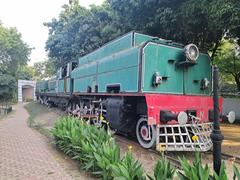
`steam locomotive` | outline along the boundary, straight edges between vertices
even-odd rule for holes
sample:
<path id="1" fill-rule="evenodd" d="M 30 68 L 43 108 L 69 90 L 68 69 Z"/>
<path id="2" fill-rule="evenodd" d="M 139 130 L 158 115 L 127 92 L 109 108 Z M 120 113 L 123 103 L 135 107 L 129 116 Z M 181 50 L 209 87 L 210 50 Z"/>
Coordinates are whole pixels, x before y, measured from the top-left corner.
<path id="1" fill-rule="evenodd" d="M 134 32 L 131 32 L 108 43 L 96 50 L 80 58 L 75 62 L 69 62 L 58 70 L 55 77 L 37 82 L 36 95 L 38 100 L 42 103 L 48 105 L 55 105 L 63 108 L 70 114 L 88 120 L 93 124 L 98 126 L 102 126 L 107 123 L 115 131 L 136 137 L 140 145 L 145 148 L 162 147 L 168 151 L 207 151 L 213 146 L 210 137 L 212 125 L 213 107 L 213 103 L 211 95 L 212 89 L 212 73 L 211 60 L 208 54 L 199 52 L 197 46 L 193 44 L 183 45 L 167 40 Z M 222 99 L 219 100 L 220 108 L 222 105 Z"/>

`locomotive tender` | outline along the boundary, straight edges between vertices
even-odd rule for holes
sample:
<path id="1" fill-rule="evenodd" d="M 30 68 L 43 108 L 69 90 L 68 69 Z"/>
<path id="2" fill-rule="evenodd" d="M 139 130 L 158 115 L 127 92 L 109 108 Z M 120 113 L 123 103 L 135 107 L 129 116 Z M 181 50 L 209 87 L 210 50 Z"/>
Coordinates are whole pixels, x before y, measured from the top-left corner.
<path id="1" fill-rule="evenodd" d="M 210 57 L 206 54 L 200 53 L 197 47 L 193 43 L 185 46 L 166 40 L 134 32 L 131 32 L 106 44 L 100 48 L 91 53 L 79 58 L 78 62 L 71 62 L 59 69 L 55 77 L 48 80 L 37 82 L 36 94 L 38 99 L 44 104 L 61 106 L 65 108 L 67 112 L 80 118 L 89 119 L 94 125 L 101 125 L 107 122 L 111 128 L 119 132 L 136 136 L 139 143 L 146 148 L 150 148 L 156 145 L 157 148 L 163 148 L 169 151 L 207 151 L 213 146 L 210 138 L 213 103 L 211 95 L 212 87 L 212 70 Z M 220 99 L 220 108 L 222 105 L 222 99 Z"/>

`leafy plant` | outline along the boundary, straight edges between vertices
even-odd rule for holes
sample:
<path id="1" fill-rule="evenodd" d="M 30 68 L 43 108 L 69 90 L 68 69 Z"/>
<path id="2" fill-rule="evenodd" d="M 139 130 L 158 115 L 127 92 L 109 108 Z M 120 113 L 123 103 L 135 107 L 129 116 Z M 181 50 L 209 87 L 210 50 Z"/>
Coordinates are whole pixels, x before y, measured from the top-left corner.
<path id="1" fill-rule="evenodd" d="M 219 175 L 215 172 L 214 173 L 214 180 L 228 180 L 227 174 L 226 173 L 226 169 L 224 161 L 223 161 L 221 165 Z"/>
<path id="2" fill-rule="evenodd" d="M 108 142 L 103 143 L 101 149 L 98 150 L 98 152 L 94 152 L 95 159 L 97 160 L 97 166 L 99 167 L 100 171 L 96 172 L 94 172 L 94 174 L 98 174 L 102 176 L 103 179 L 110 179 L 113 177 L 112 172 L 111 166 L 114 165 L 118 164 L 120 160 L 120 150 L 119 146 L 117 146 L 113 140 L 106 141 Z"/>
<path id="3" fill-rule="evenodd" d="M 111 135 L 102 128 L 98 128 L 94 126 L 91 126 L 85 122 L 81 120 L 70 117 L 63 117 L 56 122 L 54 128 L 52 129 L 52 133 L 55 139 L 55 143 L 57 147 L 72 158 L 80 162 L 82 170 L 83 169 L 91 172 L 95 175 L 104 179 L 112 179 L 112 172 L 110 166 L 119 162 L 120 160 L 120 150 L 112 138 Z"/>
<path id="4" fill-rule="evenodd" d="M 117 164 L 111 166 L 114 179 L 120 180 L 145 180 L 146 178 L 144 171 L 141 164 L 136 160 L 135 160 L 130 152 L 127 152 L 123 158 L 122 161 Z"/>
<path id="5" fill-rule="evenodd" d="M 148 175 L 149 179 L 152 180 L 168 180 L 173 179 L 174 173 L 175 173 L 175 169 L 166 158 L 162 157 L 157 163 L 154 168 L 154 177 L 152 177 Z"/>
<path id="6" fill-rule="evenodd" d="M 195 158 L 192 165 L 189 163 L 185 157 L 182 159 L 180 159 L 183 170 L 183 172 L 179 171 L 178 172 L 178 176 L 180 180 L 207 180 L 211 177 L 210 174 L 210 169 L 208 165 L 205 165 L 205 168 L 202 164 L 201 157 L 199 152 L 198 151 L 195 155 Z"/>
<path id="7" fill-rule="evenodd" d="M 233 179 L 236 180 L 240 180 L 240 173 L 236 166 L 234 164 L 233 167 L 234 171 L 234 175 Z"/>

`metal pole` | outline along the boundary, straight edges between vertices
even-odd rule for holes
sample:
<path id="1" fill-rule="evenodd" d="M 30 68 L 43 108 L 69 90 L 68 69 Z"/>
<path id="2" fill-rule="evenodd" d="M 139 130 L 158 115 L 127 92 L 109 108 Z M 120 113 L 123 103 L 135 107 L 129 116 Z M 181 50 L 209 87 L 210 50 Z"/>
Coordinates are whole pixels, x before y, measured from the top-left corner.
<path id="1" fill-rule="evenodd" d="M 219 175 L 220 170 L 221 166 L 221 160 L 222 162 L 221 155 L 221 147 L 222 141 L 224 138 L 224 137 L 221 133 L 219 123 L 220 114 L 219 109 L 219 102 L 218 98 L 219 84 L 218 86 L 219 79 L 218 74 L 218 70 L 217 66 L 214 66 L 213 69 L 213 97 L 214 115 L 213 126 L 213 130 L 211 134 L 211 138 L 213 143 L 213 161 L 214 171 Z"/>

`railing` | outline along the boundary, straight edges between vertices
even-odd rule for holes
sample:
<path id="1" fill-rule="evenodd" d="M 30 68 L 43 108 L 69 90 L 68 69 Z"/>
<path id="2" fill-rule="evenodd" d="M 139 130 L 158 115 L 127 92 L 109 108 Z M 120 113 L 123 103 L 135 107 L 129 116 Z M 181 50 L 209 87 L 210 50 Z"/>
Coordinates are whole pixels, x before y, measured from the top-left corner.
<path id="1" fill-rule="evenodd" d="M 0 115 L 4 115 L 10 113 L 12 110 L 12 106 L 7 103 L 5 104 L 1 104 L 0 107 Z"/>

